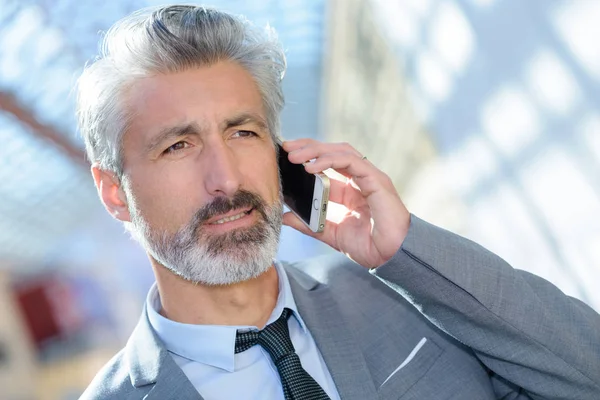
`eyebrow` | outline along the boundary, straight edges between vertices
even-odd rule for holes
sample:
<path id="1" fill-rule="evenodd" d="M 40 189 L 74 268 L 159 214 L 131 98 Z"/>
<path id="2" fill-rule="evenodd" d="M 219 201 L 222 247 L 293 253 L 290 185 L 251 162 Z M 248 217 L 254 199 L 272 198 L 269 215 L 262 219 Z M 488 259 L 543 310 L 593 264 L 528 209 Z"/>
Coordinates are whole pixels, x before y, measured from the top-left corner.
<path id="1" fill-rule="evenodd" d="M 190 124 L 168 127 L 162 130 L 150 141 L 146 147 L 146 152 L 149 153 L 153 152 L 162 143 L 168 140 L 189 135 L 194 135 L 198 136 L 201 131 L 200 127 L 195 123 L 190 123 Z"/>
<path id="2" fill-rule="evenodd" d="M 224 121 L 222 128 L 224 130 L 230 129 L 230 128 L 243 125 L 250 123 L 254 123 L 261 129 L 267 131 L 268 127 L 264 119 L 256 114 L 248 112 L 243 112 L 232 117 Z"/>
<path id="3" fill-rule="evenodd" d="M 199 136 L 202 132 L 203 129 L 196 123 L 190 123 L 188 124 L 168 127 L 161 130 L 148 144 L 145 149 L 147 153 L 151 153 L 157 149 L 163 142 L 177 138 L 190 135 Z M 256 124 L 261 130 L 268 131 L 268 127 L 263 118 L 253 113 L 243 112 L 225 120 L 221 125 L 221 129 L 224 131 L 231 128 L 251 123 Z"/>

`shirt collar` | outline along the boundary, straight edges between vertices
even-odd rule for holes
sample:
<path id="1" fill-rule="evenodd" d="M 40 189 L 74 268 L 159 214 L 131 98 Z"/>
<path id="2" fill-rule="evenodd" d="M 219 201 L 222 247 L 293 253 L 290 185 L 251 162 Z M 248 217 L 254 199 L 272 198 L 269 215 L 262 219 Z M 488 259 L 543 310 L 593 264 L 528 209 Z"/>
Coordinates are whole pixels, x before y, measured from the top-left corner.
<path id="1" fill-rule="evenodd" d="M 159 292 L 155 283 L 149 291 L 146 302 L 149 321 L 156 334 L 162 341 L 167 350 L 185 358 L 232 372 L 235 370 L 235 339 L 237 331 L 258 330 L 255 326 L 196 325 L 180 323 L 170 320 L 158 313 L 161 308 Z M 301 327 L 303 335 L 307 333 L 307 328 L 297 309 L 287 275 L 281 263 L 275 260 L 274 264 L 278 277 L 279 292 L 276 304 L 266 324 L 272 323 L 280 317 L 284 308 L 289 308 Z"/>

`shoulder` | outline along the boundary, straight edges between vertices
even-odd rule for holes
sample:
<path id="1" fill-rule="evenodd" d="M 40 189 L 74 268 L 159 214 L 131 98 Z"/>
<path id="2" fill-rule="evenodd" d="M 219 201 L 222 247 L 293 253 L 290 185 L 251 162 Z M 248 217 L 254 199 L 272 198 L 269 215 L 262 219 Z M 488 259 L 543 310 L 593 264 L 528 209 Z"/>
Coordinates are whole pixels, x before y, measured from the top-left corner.
<path id="1" fill-rule="evenodd" d="M 138 390 L 133 385 L 130 378 L 124 350 L 121 350 L 99 371 L 88 387 L 80 398 L 80 400 L 107 400 L 126 399 Z"/>
<path id="2" fill-rule="evenodd" d="M 368 268 L 361 266 L 342 254 L 338 252 L 308 259 L 291 263 L 283 263 L 286 268 L 299 271 L 320 283 L 325 284 L 331 287 L 351 287 L 374 281 L 373 277 Z"/>

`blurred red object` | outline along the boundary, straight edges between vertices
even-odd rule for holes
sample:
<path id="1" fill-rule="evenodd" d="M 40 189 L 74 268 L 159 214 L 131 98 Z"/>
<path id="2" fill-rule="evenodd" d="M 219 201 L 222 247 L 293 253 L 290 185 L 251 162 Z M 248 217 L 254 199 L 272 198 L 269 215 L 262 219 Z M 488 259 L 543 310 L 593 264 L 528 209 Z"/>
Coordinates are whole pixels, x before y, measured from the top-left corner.
<path id="1" fill-rule="evenodd" d="M 70 286 L 59 278 L 51 276 L 21 283 L 15 289 L 15 296 L 30 334 L 32 340 L 39 349 L 46 341 L 65 337 L 74 331 L 81 327 L 82 319 Z"/>

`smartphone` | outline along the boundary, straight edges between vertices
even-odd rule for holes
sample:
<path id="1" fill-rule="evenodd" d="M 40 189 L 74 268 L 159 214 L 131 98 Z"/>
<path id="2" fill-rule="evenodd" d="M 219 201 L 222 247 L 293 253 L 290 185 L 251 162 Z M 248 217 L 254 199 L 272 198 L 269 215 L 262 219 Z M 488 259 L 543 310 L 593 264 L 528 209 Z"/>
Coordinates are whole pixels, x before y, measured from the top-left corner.
<path id="1" fill-rule="evenodd" d="M 284 202 L 290 210 L 314 232 L 322 232 L 325 226 L 327 207 L 329 196 L 330 182 L 328 177 L 322 173 L 316 174 L 311 174 L 307 172 L 302 164 L 293 164 L 288 159 L 288 154 L 279 144 L 279 166 Z"/>

